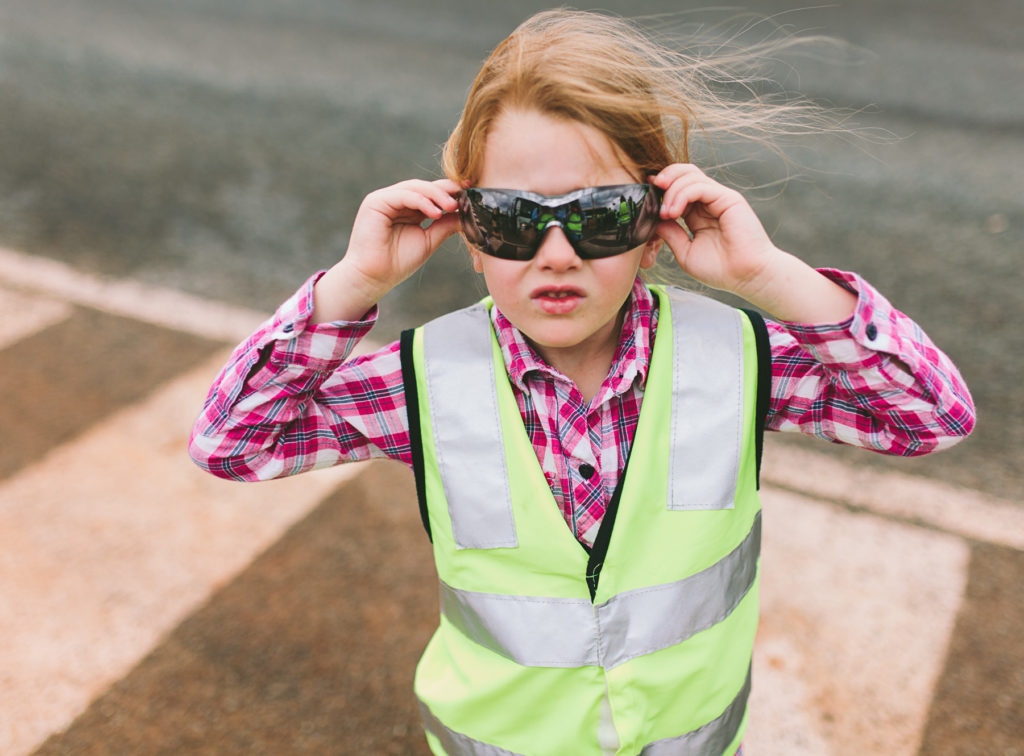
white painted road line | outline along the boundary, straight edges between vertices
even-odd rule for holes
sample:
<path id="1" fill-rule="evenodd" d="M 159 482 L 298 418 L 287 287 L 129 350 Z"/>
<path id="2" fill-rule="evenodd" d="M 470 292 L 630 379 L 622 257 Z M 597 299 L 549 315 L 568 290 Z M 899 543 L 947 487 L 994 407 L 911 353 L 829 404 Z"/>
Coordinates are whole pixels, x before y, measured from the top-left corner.
<path id="1" fill-rule="evenodd" d="M 341 467 L 268 484 L 246 485 L 217 480 L 195 467 L 186 455 L 187 433 L 210 380 L 227 355 L 222 353 L 152 394 L 147 400 L 123 410 L 0 485 L 0 683 L 0 754 L 27 754 L 50 734 L 68 725 L 97 694 L 121 677 L 169 631 L 337 486 L 358 473 L 358 466 Z"/>
<path id="2" fill-rule="evenodd" d="M 914 756 L 918 752 L 935 684 L 941 672 L 966 582 L 969 548 L 962 538 L 893 521 L 868 513 L 855 513 L 836 506 L 768 487 L 763 493 L 764 518 L 761 619 L 756 648 L 750 736 L 751 756 L 861 756 L 871 754 Z"/>
<path id="3" fill-rule="evenodd" d="M 971 490 L 902 473 L 843 464 L 826 455 L 776 444 L 766 456 L 763 478 L 766 483 L 866 509 L 881 515 L 909 522 L 916 522 L 971 539 L 1024 550 L 1024 507 Z"/>
<path id="4" fill-rule="evenodd" d="M 66 301 L 31 295 L 0 287 L 0 350 L 18 341 L 59 322 L 70 316 L 72 308 Z"/>
<path id="5" fill-rule="evenodd" d="M 35 257 L 0 247 L 0 282 L 45 294 L 53 298 L 208 338 L 237 344 L 247 336 L 270 314 L 232 306 L 173 290 L 123 279 L 109 279 L 80 272 L 60 262 L 40 257 Z"/>

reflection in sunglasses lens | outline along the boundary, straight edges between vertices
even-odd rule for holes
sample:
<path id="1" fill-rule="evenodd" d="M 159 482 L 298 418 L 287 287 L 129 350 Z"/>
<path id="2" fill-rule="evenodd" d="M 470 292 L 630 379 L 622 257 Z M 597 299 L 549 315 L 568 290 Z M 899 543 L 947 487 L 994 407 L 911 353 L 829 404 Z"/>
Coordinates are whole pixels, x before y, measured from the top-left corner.
<path id="1" fill-rule="evenodd" d="M 648 241 L 657 225 L 660 193 L 648 183 L 590 188 L 555 197 L 508 190 L 472 188 L 464 191 L 459 198 L 464 233 L 469 243 L 484 253 L 504 259 L 527 260 L 532 258 L 546 230 L 553 226 L 561 228 L 579 256 L 585 260 L 621 254 Z"/>

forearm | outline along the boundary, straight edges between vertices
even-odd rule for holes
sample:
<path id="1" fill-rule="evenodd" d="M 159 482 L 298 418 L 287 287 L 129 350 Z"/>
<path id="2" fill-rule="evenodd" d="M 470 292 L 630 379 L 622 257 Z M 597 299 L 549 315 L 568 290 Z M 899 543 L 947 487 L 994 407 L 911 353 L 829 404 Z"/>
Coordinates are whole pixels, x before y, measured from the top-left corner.
<path id="1" fill-rule="evenodd" d="M 314 291 L 315 295 L 314 308 L 310 317 L 310 323 L 319 324 L 340 321 L 358 321 L 383 298 L 389 289 L 367 278 L 351 265 L 347 258 L 343 258 L 317 281 Z"/>
<path id="2" fill-rule="evenodd" d="M 208 403 L 194 425 L 190 445 L 190 455 L 199 466 L 218 477 L 248 481 L 264 480 L 297 474 L 313 469 L 370 457 L 370 446 L 364 437 L 350 428 L 343 417 L 335 414 L 326 399 L 320 395 L 321 373 L 297 367 L 283 368 L 272 361 L 268 365 L 257 368 L 250 381 L 239 383 L 237 378 L 226 374 L 213 385 Z M 224 397 L 235 394 L 235 400 L 225 404 Z"/>
<path id="3" fill-rule="evenodd" d="M 190 454 L 199 466 L 220 477 L 241 480 L 259 480 L 296 474 L 310 469 L 382 455 L 405 459 L 408 441 L 398 358 L 385 349 L 376 355 L 345 362 L 352 349 L 369 327 L 370 323 L 338 324 L 320 328 L 310 325 L 313 279 L 251 338 L 238 347 L 214 383 L 191 435 Z M 368 411 L 387 406 L 388 411 L 367 419 Z"/>
<path id="4" fill-rule="evenodd" d="M 852 316 L 857 305 L 857 296 L 796 257 L 781 250 L 773 249 L 760 274 L 736 287 L 734 293 L 768 313 L 774 318 L 784 322 L 819 325 L 840 323 L 847 320 Z"/>

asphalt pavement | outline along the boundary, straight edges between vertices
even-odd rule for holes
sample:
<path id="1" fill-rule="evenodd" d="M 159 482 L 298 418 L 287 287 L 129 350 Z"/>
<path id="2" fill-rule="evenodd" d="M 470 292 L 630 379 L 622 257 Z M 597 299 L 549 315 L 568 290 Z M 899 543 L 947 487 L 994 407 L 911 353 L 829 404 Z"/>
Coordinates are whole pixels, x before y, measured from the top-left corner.
<path id="1" fill-rule="evenodd" d="M 0 429 L 0 753 L 421 753 L 422 741 L 410 691 L 411 667 L 437 616 L 434 589 L 409 483 L 392 465 L 352 468 L 264 486 L 235 486 L 204 477 L 184 458 L 183 441 L 206 388 L 230 347 L 313 271 L 341 256 L 358 202 L 368 191 L 401 178 L 438 176 L 438 154 L 477 68 L 491 46 L 541 3 L 279 0 L 0 0 Z M 742 40 L 793 32 L 835 37 L 776 63 L 775 74 L 812 98 L 856 112 L 866 140 L 796 140 L 786 146 L 795 172 L 788 182 L 750 195 L 777 243 L 813 263 L 858 270 L 919 323 L 960 365 L 979 407 L 979 428 L 965 443 L 933 458 L 898 460 L 773 438 L 766 464 L 765 589 L 750 747 L 751 754 L 1024 754 L 1023 590 L 1024 395 L 1019 378 L 1024 368 L 1024 47 L 1024 6 L 1017 0 L 846 0 L 814 8 L 773 0 L 701 12 L 667 1 L 602 4 L 683 35 L 743 28 Z M 377 341 L 483 293 L 462 250 L 452 243 L 385 301 Z M 750 182 L 772 184 L 786 168 L 736 144 L 719 152 Z"/>

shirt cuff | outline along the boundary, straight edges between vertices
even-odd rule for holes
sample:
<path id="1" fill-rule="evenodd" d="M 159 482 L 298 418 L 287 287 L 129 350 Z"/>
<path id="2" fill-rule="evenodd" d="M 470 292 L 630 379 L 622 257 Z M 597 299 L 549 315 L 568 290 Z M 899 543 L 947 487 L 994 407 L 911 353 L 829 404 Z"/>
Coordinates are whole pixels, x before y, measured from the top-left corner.
<path id="1" fill-rule="evenodd" d="M 864 367 L 880 361 L 883 355 L 899 355 L 898 323 L 900 316 L 890 302 L 857 273 L 825 268 L 818 271 L 831 280 L 857 295 L 857 302 L 853 315 L 839 324 L 807 324 L 781 323 L 803 347 L 819 362 L 839 367 Z"/>
<path id="2" fill-rule="evenodd" d="M 376 304 L 359 321 L 339 321 L 317 324 L 309 322 L 314 306 L 314 285 L 326 271 L 321 271 L 311 277 L 281 306 L 267 324 L 264 344 L 271 347 L 269 363 L 276 367 L 301 367 L 315 371 L 332 370 L 341 364 L 376 322 L 378 311 Z"/>

